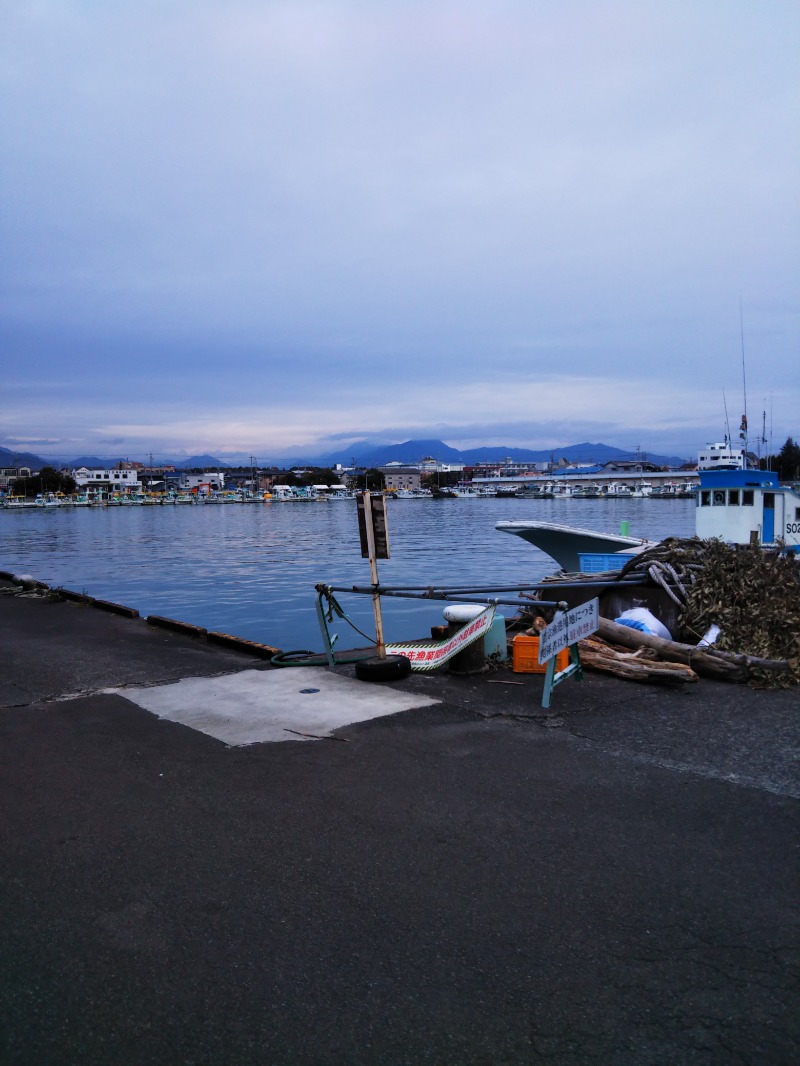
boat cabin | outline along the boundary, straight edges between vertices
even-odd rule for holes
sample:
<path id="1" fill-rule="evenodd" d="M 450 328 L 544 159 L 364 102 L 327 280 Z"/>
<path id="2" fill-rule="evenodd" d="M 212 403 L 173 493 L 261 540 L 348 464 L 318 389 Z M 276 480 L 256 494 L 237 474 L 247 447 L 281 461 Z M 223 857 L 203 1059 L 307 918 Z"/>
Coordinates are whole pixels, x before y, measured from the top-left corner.
<path id="1" fill-rule="evenodd" d="M 720 443 L 710 443 L 705 451 L 701 451 L 698 456 L 698 471 L 711 470 L 745 469 L 748 464 L 746 452 L 742 449 L 734 448 L 727 441 Z"/>
<path id="2" fill-rule="evenodd" d="M 748 543 L 754 538 L 761 544 L 769 545 L 781 540 L 795 551 L 800 547 L 800 493 L 787 486 L 781 486 L 775 472 L 743 469 L 719 469 L 712 471 L 699 470 L 700 486 L 697 494 L 696 533 L 701 538 L 717 537 L 732 543 Z"/>

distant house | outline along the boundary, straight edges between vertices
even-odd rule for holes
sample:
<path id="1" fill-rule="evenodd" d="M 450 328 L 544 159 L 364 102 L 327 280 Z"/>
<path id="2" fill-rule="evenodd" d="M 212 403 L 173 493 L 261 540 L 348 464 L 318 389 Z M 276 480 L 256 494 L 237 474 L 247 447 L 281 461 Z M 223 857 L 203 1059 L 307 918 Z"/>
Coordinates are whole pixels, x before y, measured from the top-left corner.
<path id="1" fill-rule="evenodd" d="M 18 467 L 0 468 L 0 491 L 4 492 L 19 478 L 23 478 L 33 476 L 30 467 Z"/>

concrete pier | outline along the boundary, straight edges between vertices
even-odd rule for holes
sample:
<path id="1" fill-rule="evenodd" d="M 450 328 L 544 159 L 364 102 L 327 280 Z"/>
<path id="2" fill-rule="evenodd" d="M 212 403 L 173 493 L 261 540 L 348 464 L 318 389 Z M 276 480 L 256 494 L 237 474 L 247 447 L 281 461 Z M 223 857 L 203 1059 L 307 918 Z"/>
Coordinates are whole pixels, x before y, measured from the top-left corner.
<path id="1" fill-rule="evenodd" d="M 420 674 L 384 687 L 357 682 L 350 667 L 277 669 L 255 656 L 79 602 L 54 602 L 34 587 L 24 596 L 0 580 L 0 883 L 0 1062 L 7 1066 L 160 1066 L 164 1064 L 528 1064 L 794 1063 L 798 1060 L 796 872 L 798 695 L 709 683 L 668 691 L 593 675 L 558 687 L 550 714 L 540 708 L 542 677 L 501 670 L 478 677 Z"/>

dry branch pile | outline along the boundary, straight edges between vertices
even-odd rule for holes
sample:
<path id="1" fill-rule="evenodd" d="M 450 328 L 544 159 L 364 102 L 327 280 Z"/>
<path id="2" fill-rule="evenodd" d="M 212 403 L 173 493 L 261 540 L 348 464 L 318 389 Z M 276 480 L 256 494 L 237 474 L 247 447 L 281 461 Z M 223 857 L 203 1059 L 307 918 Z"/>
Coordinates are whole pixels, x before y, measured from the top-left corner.
<path id="1" fill-rule="evenodd" d="M 704 541 L 705 566 L 688 593 L 681 620 L 684 631 L 698 638 L 714 623 L 722 630 L 716 646 L 721 650 L 772 660 L 787 660 L 792 674 L 781 675 L 785 682 L 800 683 L 800 566 L 792 555 L 748 545 L 729 545 L 717 540 Z M 776 676 L 753 667 L 751 671 L 753 679 L 761 683 L 775 683 Z"/>
<path id="2" fill-rule="evenodd" d="M 721 634 L 710 655 L 721 660 L 723 652 L 745 670 L 747 680 L 760 684 L 787 685 L 800 683 L 800 567 L 794 556 L 752 545 L 731 545 L 716 539 L 672 538 L 633 558 L 620 573 L 621 577 L 637 571 L 661 586 L 681 608 L 680 627 L 684 640 L 695 645 L 712 625 L 720 626 Z"/>
<path id="3" fill-rule="evenodd" d="M 800 563 L 795 556 L 755 545 L 732 545 L 716 539 L 670 538 L 631 558 L 622 570 L 604 575 L 588 574 L 587 579 L 602 577 L 622 589 L 658 585 L 679 609 L 678 643 L 626 628 L 602 617 L 599 632 L 588 641 L 581 642 L 581 656 L 586 666 L 637 680 L 661 682 L 695 680 L 697 675 L 759 685 L 785 687 L 800 684 Z M 720 635 L 712 647 L 698 647 L 698 643 L 713 624 L 720 628 Z M 690 676 L 669 673 L 669 664 L 683 664 Z M 558 577 L 551 582 L 557 589 Z"/>

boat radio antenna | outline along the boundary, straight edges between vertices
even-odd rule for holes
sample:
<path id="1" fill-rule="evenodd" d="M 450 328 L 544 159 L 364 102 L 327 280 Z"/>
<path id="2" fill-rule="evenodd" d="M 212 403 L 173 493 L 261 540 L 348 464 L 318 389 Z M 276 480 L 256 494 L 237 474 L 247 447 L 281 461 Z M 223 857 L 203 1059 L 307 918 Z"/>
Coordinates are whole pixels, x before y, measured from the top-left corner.
<path id="1" fill-rule="evenodd" d="M 743 319 L 742 302 L 740 297 L 740 328 L 742 359 L 743 399 L 743 413 L 740 428 L 740 437 L 744 442 L 745 451 L 747 451 L 747 435 L 748 431 L 747 416 L 746 377 L 745 366 L 745 355 L 743 325 Z"/>
<path id="2" fill-rule="evenodd" d="M 726 440 L 726 444 L 731 445 L 731 437 L 727 404 L 725 392 L 723 388 L 723 400 L 725 415 Z"/>
<path id="3" fill-rule="evenodd" d="M 766 397 L 764 400 L 764 405 L 762 411 L 762 426 L 761 435 L 759 439 L 759 460 L 761 457 L 762 446 L 764 449 L 766 455 L 766 446 L 768 442 L 766 431 Z"/>

